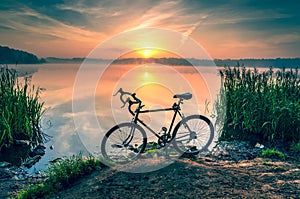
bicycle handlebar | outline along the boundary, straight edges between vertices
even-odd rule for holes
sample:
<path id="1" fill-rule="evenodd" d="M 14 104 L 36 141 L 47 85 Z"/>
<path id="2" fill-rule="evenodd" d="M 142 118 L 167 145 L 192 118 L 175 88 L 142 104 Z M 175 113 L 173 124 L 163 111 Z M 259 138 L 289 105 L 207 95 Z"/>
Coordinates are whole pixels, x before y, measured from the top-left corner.
<path id="1" fill-rule="evenodd" d="M 131 114 L 134 115 L 134 113 L 131 109 L 131 106 L 134 104 L 139 104 L 139 108 L 140 106 L 142 101 L 138 98 L 136 97 L 136 93 L 132 93 L 124 91 L 123 90 L 121 87 L 114 95 L 115 97 L 119 92 L 120 94 L 120 101 L 124 104 L 120 107 L 123 108 L 124 108 L 127 103 L 129 103 L 128 109 Z M 132 97 L 135 101 L 132 101 L 128 96 L 125 100 L 124 97 L 126 95 L 128 95 Z"/>

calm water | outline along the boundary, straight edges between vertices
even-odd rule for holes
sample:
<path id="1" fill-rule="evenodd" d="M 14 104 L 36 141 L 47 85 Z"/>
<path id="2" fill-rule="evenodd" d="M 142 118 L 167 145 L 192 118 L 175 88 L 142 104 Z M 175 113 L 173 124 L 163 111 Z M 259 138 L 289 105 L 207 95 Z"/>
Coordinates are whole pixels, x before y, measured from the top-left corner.
<path id="1" fill-rule="evenodd" d="M 117 65 L 91 64 L 88 63 L 83 65 L 79 64 L 61 64 L 21 65 L 17 66 L 18 70 L 33 72 L 31 83 L 42 88 L 41 96 L 41 100 L 45 102 L 46 111 L 42 123 L 44 132 L 53 137 L 50 141 L 46 143 L 47 149 L 46 154 L 33 169 L 43 169 L 48 163 L 48 161 L 58 157 L 68 156 L 80 153 L 86 154 L 91 153 L 95 155 L 99 155 L 99 145 L 105 132 L 116 123 L 126 121 L 130 121 L 131 118 L 126 108 L 121 109 L 122 104 L 118 97 L 112 96 L 121 86 L 125 91 L 135 92 L 145 105 L 144 109 L 162 108 L 171 107 L 176 100 L 172 98 L 175 93 L 180 93 L 189 92 L 193 94 L 193 99 L 184 102 L 182 106 L 182 110 L 185 115 L 195 114 L 199 113 L 205 115 L 212 120 L 215 119 L 210 117 L 213 114 L 212 105 L 220 85 L 220 80 L 215 67 L 208 67 L 174 66 L 168 66 L 152 64 L 140 65 Z M 157 113 L 146 114 L 142 116 L 143 120 L 157 131 L 160 131 L 162 125 L 168 127 L 170 118 L 172 113 L 161 112 Z M 54 146 L 54 151 L 48 148 L 52 145 Z M 149 138 L 155 140 L 154 137 L 149 134 Z"/>

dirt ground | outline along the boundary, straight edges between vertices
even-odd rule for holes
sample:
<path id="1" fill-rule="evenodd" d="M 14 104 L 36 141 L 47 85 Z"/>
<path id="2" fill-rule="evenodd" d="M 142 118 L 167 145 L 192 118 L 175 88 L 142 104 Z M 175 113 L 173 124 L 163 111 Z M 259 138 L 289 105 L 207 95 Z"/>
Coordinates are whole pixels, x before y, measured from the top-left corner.
<path id="1" fill-rule="evenodd" d="M 209 198 L 272 198 L 277 199 L 282 198 L 293 199 L 300 198 L 300 164 L 299 157 L 293 158 L 286 161 L 280 161 L 275 159 L 257 158 L 250 160 L 233 161 L 227 160 L 218 160 L 207 157 L 202 157 L 194 160 L 186 159 L 187 158 L 164 161 L 157 159 L 140 159 L 141 164 L 136 163 L 125 168 L 131 172 L 120 171 L 126 167 L 106 168 L 96 171 L 88 176 L 79 180 L 69 188 L 60 192 L 44 197 L 47 198 L 104 198 Z M 13 198 L 15 191 L 28 187 L 31 184 L 41 182 L 42 179 L 31 178 L 26 180 L 17 179 L 5 170 L 0 170 L 0 198 Z M 144 172 L 151 170 L 151 172 Z"/>
<path id="2" fill-rule="evenodd" d="M 95 172 L 91 175 L 80 180 L 68 189 L 45 198 L 142 198 L 272 198 L 276 199 L 283 198 L 293 199 L 300 198 L 300 166 L 299 161 L 288 161 L 282 162 L 269 159 L 256 158 L 252 160 L 244 160 L 237 163 L 236 162 L 220 160 L 216 161 L 208 158 L 201 158 L 194 161 L 187 159 L 180 159 L 166 167 L 152 172 L 142 173 L 135 173 L 123 172 L 109 168 Z"/>
<path id="3" fill-rule="evenodd" d="M 0 171 L 0 199 L 11 198 L 13 198 L 16 192 L 20 190 L 24 189 L 29 186 L 35 184 L 39 183 L 43 181 L 43 178 L 20 178 L 16 177 L 12 171 L 8 171 L 5 169 L 1 168 Z"/>

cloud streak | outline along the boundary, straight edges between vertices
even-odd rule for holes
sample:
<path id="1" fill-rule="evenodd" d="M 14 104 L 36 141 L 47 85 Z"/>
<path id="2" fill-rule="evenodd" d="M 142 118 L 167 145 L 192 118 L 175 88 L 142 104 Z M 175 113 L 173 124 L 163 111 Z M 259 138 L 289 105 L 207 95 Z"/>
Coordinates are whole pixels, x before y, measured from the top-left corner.
<path id="1" fill-rule="evenodd" d="M 295 44 L 300 44 L 300 38 L 296 35 L 300 35 L 300 17 L 295 1 L 280 2 L 251 0 L 239 1 L 213 1 L 206 0 L 196 1 L 170 0 L 159 1 L 155 0 L 141 1 L 122 0 L 117 2 L 113 1 L 89 1 L 85 0 L 75 1 L 65 1 L 57 0 L 48 2 L 11 0 L 5 0 L 0 6 L 1 24 L 0 42 L 9 46 L 32 50 L 40 56 L 54 56 L 67 57 L 84 56 L 98 44 L 114 35 L 127 30 L 149 27 L 165 28 L 181 32 L 186 36 L 190 36 L 205 46 L 214 57 L 220 58 L 231 55 L 242 57 L 251 55 L 251 51 L 242 55 L 234 46 L 244 46 L 256 44 L 261 47 L 267 45 L 269 49 L 275 48 L 273 57 L 280 57 L 280 52 L 294 56 L 300 53 L 295 51 Z M 228 49 L 219 49 L 225 46 L 232 46 L 228 55 Z M 69 50 L 58 50 L 69 46 Z M 290 41 L 295 43 L 289 46 Z M 182 42 L 186 41 L 184 36 Z M 282 49 L 278 53 L 278 48 Z M 261 53 L 261 57 L 266 56 Z"/>

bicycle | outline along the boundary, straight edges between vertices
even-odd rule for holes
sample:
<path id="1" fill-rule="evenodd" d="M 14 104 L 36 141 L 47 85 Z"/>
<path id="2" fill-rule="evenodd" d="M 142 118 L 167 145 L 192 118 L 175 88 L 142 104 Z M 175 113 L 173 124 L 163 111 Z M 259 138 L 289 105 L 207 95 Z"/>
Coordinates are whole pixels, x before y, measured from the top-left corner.
<path id="1" fill-rule="evenodd" d="M 185 153 L 188 154 L 196 154 L 206 149 L 212 142 L 214 135 L 214 130 L 212 122 L 206 117 L 202 115 L 191 115 L 186 117 L 181 112 L 181 107 L 180 107 L 184 100 L 188 100 L 192 98 L 192 94 L 188 93 L 181 94 L 177 94 L 172 98 L 177 98 L 179 102 L 175 102 L 172 107 L 163 109 L 141 110 L 146 105 L 143 105 L 141 100 L 136 96 L 136 93 L 125 92 L 121 87 L 114 95 L 115 97 L 120 92 L 120 99 L 123 104 L 120 108 L 124 108 L 128 102 L 128 110 L 133 117 L 131 122 L 126 122 L 115 125 L 105 134 L 101 144 L 101 152 L 104 158 L 116 163 L 126 163 L 135 160 L 144 152 L 147 144 L 147 136 L 143 126 L 158 138 L 157 145 L 160 147 L 165 147 L 173 143 L 174 148 L 181 154 Z M 152 112 L 159 112 L 162 111 L 175 111 L 169 128 L 163 127 L 161 133 L 157 133 L 146 124 L 139 118 L 140 114 Z M 181 121 L 177 123 L 173 130 L 173 128 L 177 115 L 181 116 Z M 134 111 L 131 109 L 134 104 L 136 107 Z"/>

